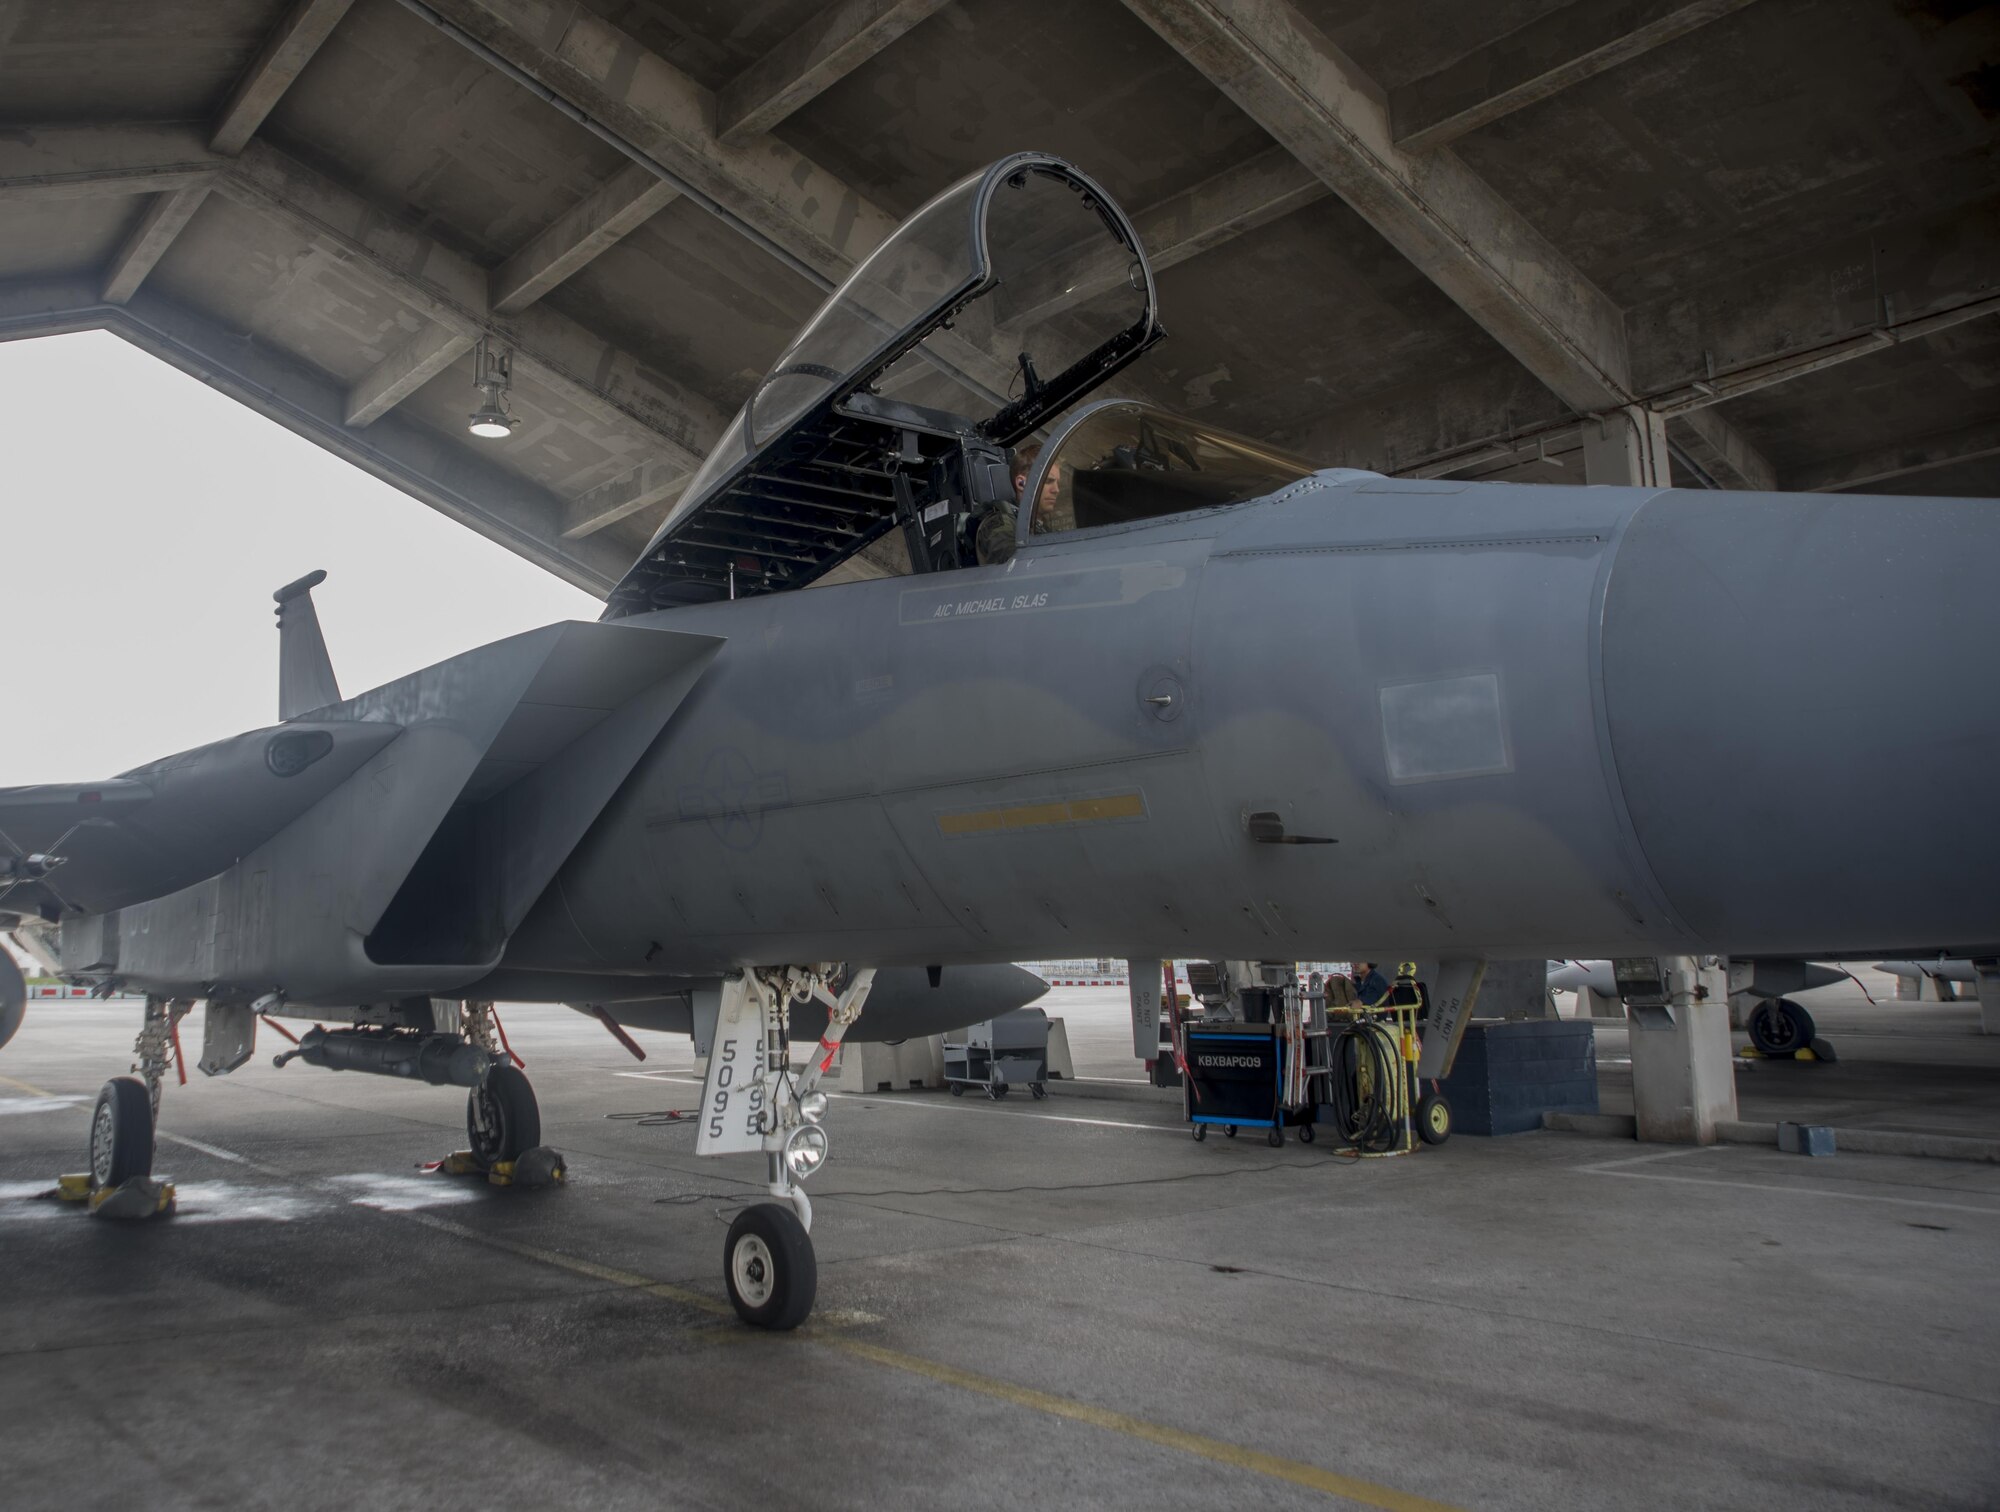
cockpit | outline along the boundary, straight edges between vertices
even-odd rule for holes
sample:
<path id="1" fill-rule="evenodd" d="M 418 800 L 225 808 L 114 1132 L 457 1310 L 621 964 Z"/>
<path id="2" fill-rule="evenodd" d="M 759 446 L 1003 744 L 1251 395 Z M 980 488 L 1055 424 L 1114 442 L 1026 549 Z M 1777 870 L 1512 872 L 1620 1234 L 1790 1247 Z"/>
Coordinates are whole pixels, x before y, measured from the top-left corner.
<path id="1" fill-rule="evenodd" d="M 1152 272 L 1135 230 L 1114 201 L 1078 169 L 1049 155 L 1021 153 L 959 181 L 923 206 L 849 275 L 766 372 L 611 598 L 606 617 L 808 586 L 888 536 L 916 573 L 995 563 L 1038 534 L 1112 524 L 1257 496 L 1312 469 L 1252 442 L 1122 399 L 1069 410 L 1162 338 Z"/>
<path id="2" fill-rule="evenodd" d="M 1024 472 L 1021 498 L 1035 501 L 1024 513 L 1018 540 L 1159 518 L 1166 515 L 1230 505 L 1270 494 L 1313 473 L 1313 464 L 1243 436 L 1204 425 L 1137 401 L 1112 399 L 1093 404 L 1064 419 Z"/>

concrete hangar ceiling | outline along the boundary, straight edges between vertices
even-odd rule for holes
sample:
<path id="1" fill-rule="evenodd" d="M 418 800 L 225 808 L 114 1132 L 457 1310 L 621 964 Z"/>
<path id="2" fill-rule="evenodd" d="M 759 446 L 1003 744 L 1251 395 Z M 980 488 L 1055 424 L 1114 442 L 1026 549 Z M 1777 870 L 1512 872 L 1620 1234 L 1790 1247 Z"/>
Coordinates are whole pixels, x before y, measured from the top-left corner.
<path id="1" fill-rule="evenodd" d="M 1072 157 L 1132 210 L 1159 270 L 1168 341 L 1122 387 L 1325 461 L 1405 474 L 1583 482 L 1583 432 L 1622 410 L 1661 416 L 1679 485 L 2000 495 L 2000 15 L 1973 0 L 936 0 L 0 0 L 0 336 L 108 328 L 576 583 L 601 593 L 628 565 L 730 414 L 828 287 L 933 191 L 1007 151 L 1030 146 Z M 510 352 L 515 431 L 500 441 L 470 437 L 476 341 Z"/>

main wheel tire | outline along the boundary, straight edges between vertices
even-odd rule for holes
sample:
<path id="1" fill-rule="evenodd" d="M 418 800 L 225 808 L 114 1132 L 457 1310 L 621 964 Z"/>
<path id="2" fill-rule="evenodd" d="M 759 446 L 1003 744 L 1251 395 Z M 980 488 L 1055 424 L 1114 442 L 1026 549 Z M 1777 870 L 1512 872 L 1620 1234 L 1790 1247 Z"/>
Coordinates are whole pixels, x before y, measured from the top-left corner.
<path id="1" fill-rule="evenodd" d="M 471 1150 L 476 1159 L 488 1166 L 511 1162 L 541 1142 L 538 1105 L 530 1082 L 516 1066 L 504 1063 L 493 1066 L 468 1097 L 467 1126 Z"/>
<path id="2" fill-rule="evenodd" d="M 1427 1144 L 1440 1145 L 1447 1141 L 1452 1133 L 1453 1117 L 1449 1102 L 1440 1092 L 1427 1092 L 1420 1098 L 1415 1111 L 1415 1122 L 1420 1138 Z"/>
<path id="3" fill-rule="evenodd" d="M 1781 998 L 1761 1002 L 1752 1010 L 1746 1026 L 1753 1046 L 1767 1056 L 1788 1056 L 1810 1047 L 1816 1028 L 1811 1016 L 1802 1006 L 1791 1000 Z"/>
<path id="4" fill-rule="evenodd" d="M 740 1319 L 753 1326 L 773 1330 L 790 1330 L 802 1323 L 811 1311 L 816 1294 L 817 1278 L 816 1257 L 807 1230 L 791 1207 L 772 1203 L 760 1203 L 743 1210 L 732 1223 L 726 1240 L 724 1274 L 729 1297 Z"/>
<path id="5" fill-rule="evenodd" d="M 112 1078 L 101 1089 L 94 1107 L 90 1138 L 91 1176 L 94 1188 L 115 1188 L 135 1177 L 150 1176 L 154 1148 L 154 1117 L 147 1085 L 134 1076 Z"/>

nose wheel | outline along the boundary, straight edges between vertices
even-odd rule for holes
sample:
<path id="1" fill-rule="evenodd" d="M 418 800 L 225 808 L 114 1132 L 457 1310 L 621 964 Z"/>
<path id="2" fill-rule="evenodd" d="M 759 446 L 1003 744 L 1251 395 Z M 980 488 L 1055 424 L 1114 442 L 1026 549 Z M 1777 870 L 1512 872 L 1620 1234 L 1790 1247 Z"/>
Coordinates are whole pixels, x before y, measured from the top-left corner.
<path id="1" fill-rule="evenodd" d="M 815 1252 L 804 1225 L 791 1206 L 761 1202 L 742 1211 L 731 1225 L 725 1245 L 725 1280 L 730 1300 L 741 1320 L 753 1326 L 780 1331 L 797 1328 L 810 1313 L 816 1296 L 817 1272 Z"/>

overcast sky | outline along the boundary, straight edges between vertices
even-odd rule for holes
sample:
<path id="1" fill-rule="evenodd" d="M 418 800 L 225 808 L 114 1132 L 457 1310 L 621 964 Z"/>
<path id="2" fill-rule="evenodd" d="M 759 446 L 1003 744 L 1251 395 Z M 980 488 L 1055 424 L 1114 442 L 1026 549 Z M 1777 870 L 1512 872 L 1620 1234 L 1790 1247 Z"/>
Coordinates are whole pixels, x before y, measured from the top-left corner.
<path id="1" fill-rule="evenodd" d="M 0 343 L 0 590 L 6 601 L 0 681 L 0 786 L 97 779 L 174 752 L 277 721 L 277 643 L 271 591 L 317 567 L 330 575 L 314 594 L 341 691 L 350 695 L 493 639 L 562 619 L 596 619 L 598 600 L 109 334 L 91 333 Z"/>

